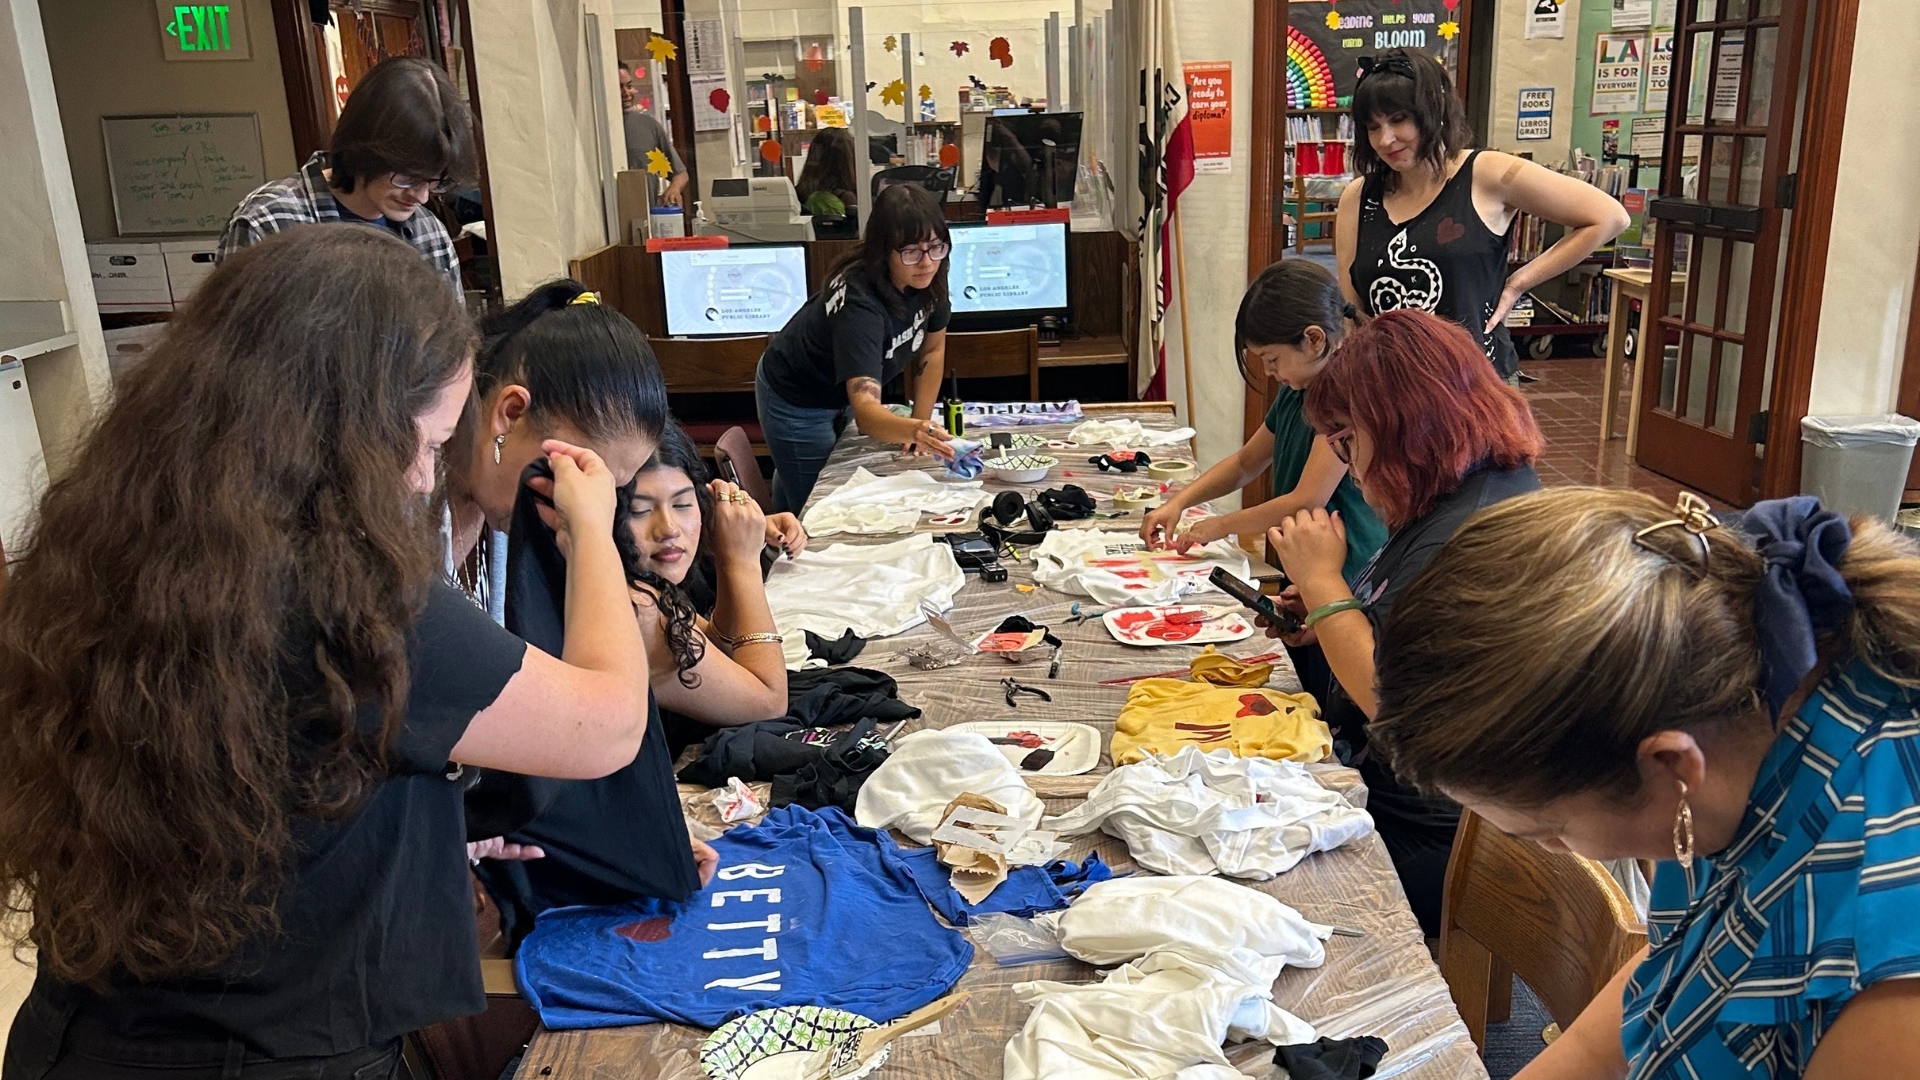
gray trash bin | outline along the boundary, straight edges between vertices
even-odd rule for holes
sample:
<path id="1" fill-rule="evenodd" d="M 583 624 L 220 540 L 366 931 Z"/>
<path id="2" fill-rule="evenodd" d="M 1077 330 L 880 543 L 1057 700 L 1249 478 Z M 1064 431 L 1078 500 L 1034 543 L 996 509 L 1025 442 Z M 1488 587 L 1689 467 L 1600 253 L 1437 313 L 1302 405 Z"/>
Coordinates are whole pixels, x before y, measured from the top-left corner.
<path id="1" fill-rule="evenodd" d="M 1805 417 L 1802 421 L 1803 459 L 1801 491 L 1819 497 L 1824 505 L 1838 511 L 1876 514 L 1892 524 L 1898 512 L 1916 442 L 1920 440 L 1920 422 L 1895 413 L 1859 416 Z"/>

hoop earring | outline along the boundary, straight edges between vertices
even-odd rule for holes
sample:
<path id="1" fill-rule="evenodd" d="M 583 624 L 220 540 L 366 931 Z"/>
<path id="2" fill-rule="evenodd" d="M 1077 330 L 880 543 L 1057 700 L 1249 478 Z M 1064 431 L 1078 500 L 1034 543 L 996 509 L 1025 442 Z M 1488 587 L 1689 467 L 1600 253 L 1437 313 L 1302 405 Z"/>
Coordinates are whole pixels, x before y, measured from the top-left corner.
<path id="1" fill-rule="evenodd" d="M 1673 829 L 1673 841 L 1675 858 L 1685 870 L 1691 870 L 1695 852 L 1692 811 L 1687 801 L 1688 790 L 1684 781 L 1680 781 L 1680 798 Z"/>
<path id="2" fill-rule="evenodd" d="M 506 434 L 498 434 L 493 442 L 493 460 L 495 464 L 502 464 L 502 451 L 506 438 Z"/>

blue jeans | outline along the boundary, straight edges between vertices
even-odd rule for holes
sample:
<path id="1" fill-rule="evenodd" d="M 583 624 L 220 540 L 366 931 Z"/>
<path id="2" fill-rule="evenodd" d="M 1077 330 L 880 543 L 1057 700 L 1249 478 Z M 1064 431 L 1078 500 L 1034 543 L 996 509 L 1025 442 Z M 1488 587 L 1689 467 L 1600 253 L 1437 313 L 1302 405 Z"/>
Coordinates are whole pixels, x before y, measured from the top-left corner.
<path id="1" fill-rule="evenodd" d="M 780 397 L 767 383 L 762 370 L 757 369 L 755 384 L 757 413 L 775 472 L 772 484 L 774 511 L 800 513 L 850 416 L 850 407 L 832 408 L 812 408 L 794 404 Z"/>

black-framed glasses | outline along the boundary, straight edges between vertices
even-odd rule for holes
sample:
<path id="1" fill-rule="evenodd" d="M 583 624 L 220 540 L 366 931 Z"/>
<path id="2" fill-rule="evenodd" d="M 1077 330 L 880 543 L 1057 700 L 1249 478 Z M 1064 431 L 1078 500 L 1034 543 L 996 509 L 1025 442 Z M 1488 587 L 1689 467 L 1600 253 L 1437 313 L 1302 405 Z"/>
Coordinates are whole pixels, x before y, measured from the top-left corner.
<path id="1" fill-rule="evenodd" d="M 434 194 L 444 194 L 454 189 L 455 185 L 451 180 L 445 177 L 425 178 L 396 172 L 390 174 L 389 181 L 395 188 L 411 189 L 426 187 Z"/>
<path id="2" fill-rule="evenodd" d="M 1341 428 L 1329 433 L 1325 437 L 1332 451 L 1339 462 L 1344 465 L 1350 467 L 1352 463 L 1352 445 L 1353 433 L 1351 428 Z"/>
<path id="3" fill-rule="evenodd" d="M 919 264 L 923 258 L 936 262 L 943 260 L 950 252 L 950 245 L 944 242 L 937 242 L 896 249 L 903 265 L 912 266 Z"/>

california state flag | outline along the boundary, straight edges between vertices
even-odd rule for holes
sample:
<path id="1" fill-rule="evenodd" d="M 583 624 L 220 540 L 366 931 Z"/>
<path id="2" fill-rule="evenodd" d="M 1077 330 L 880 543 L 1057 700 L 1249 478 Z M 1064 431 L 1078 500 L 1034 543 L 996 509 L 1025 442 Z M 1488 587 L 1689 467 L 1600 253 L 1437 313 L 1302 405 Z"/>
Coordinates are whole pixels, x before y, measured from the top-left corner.
<path id="1" fill-rule="evenodd" d="M 1174 284 L 1169 233 L 1179 197 L 1194 177 L 1193 141 L 1188 114 L 1188 99 L 1174 19 L 1174 0 L 1146 0 L 1141 5 L 1145 68 L 1142 73 L 1139 178 L 1144 214 L 1139 225 L 1143 324 L 1140 339 L 1151 362 L 1139 365 L 1136 390 L 1142 400 L 1167 400 L 1164 330 L 1166 312 Z"/>

